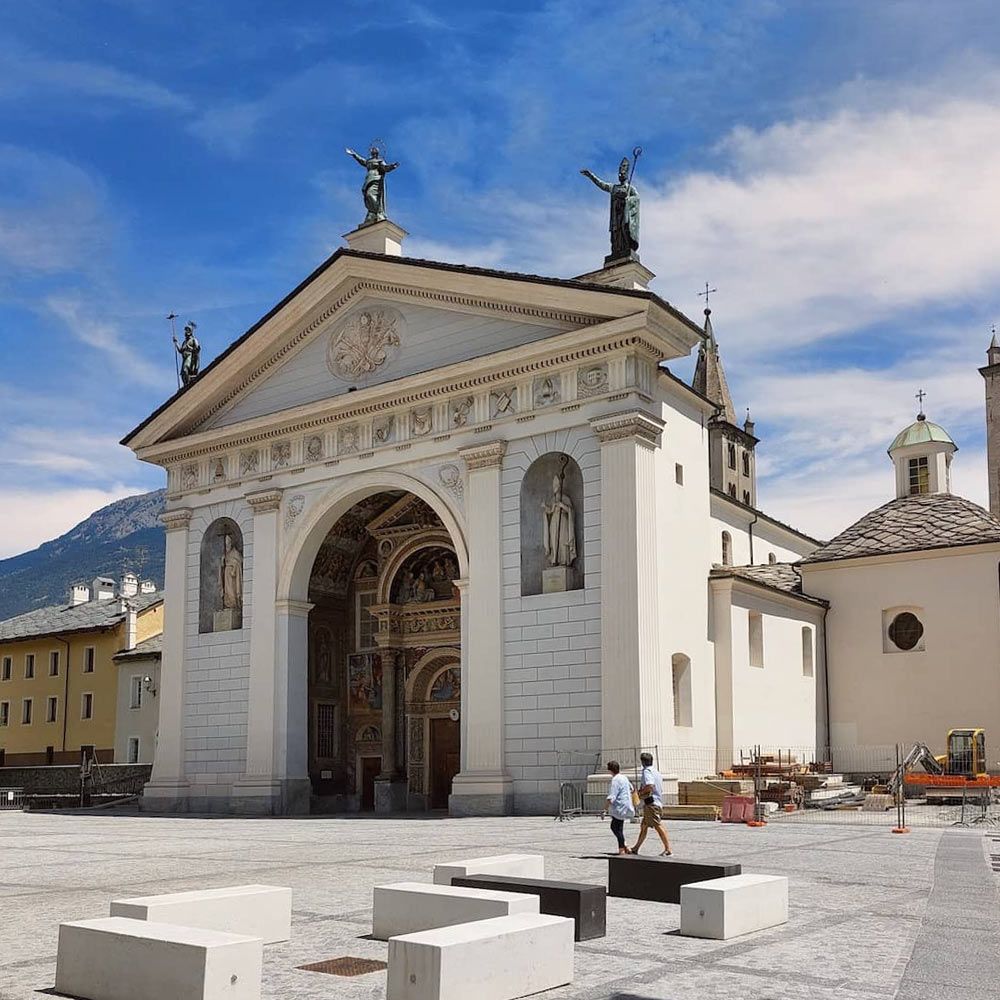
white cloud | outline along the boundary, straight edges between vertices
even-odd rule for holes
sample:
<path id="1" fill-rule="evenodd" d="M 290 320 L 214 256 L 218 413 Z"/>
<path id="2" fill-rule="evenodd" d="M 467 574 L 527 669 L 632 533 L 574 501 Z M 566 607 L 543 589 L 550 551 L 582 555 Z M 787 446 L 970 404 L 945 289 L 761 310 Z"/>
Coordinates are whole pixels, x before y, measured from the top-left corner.
<path id="1" fill-rule="evenodd" d="M 74 488 L 39 491 L 0 488 L 0 559 L 28 551 L 64 533 L 98 509 L 114 501 L 144 491 L 117 483 L 104 488 Z"/>

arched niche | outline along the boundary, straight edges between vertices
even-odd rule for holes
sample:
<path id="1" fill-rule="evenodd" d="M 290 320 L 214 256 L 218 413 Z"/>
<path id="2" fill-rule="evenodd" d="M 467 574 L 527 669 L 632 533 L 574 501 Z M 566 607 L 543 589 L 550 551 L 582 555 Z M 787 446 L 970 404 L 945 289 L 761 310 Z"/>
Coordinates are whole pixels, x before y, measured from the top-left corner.
<path id="1" fill-rule="evenodd" d="M 527 471 L 522 481 L 520 493 L 520 550 L 522 595 L 584 589 L 584 512 L 583 479 L 579 465 L 571 456 L 558 452 L 550 452 L 535 460 Z"/>
<path id="2" fill-rule="evenodd" d="M 241 630 L 243 623 L 243 536 L 239 525 L 230 517 L 221 517 L 211 523 L 203 534 L 200 551 L 199 610 L 199 633 Z"/>

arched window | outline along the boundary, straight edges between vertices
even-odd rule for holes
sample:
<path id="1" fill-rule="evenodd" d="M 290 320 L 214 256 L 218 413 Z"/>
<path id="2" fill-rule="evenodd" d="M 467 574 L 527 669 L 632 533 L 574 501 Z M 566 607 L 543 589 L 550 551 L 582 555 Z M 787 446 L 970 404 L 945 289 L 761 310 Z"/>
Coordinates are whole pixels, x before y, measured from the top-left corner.
<path id="1" fill-rule="evenodd" d="M 728 443 L 727 448 L 727 462 L 729 469 L 736 470 L 737 466 L 737 452 L 735 444 L 731 443 Z"/>
<path id="2" fill-rule="evenodd" d="M 773 565 L 777 563 L 777 558 L 775 552 L 768 552 L 768 564 Z"/>
<path id="3" fill-rule="evenodd" d="M 582 472 L 576 461 L 564 453 L 550 452 L 535 460 L 528 469 L 522 481 L 520 491 L 520 536 L 521 594 L 526 595 L 583 589 L 584 585 L 584 505 Z"/>
<path id="4" fill-rule="evenodd" d="M 691 661 L 689 657 L 682 653 L 675 653 L 672 657 L 672 679 L 674 722 L 675 726 L 691 727 L 693 723 L 692 698 Z"/>
<path id="5" fill-rule="evenodd" d="M 243 538 L 241 530 L 235 521 L 226 516 L 212 522 L 204 533 L 200 547 L 199 632 L 204 633 L 242 629 L 243 593 Z"/>
<path id="6" fill-rule="evenodd" d="M 732 541 L 731 534 L 727 531 L 722 531 L 722 564 L 725 566 L 730 566 L 733 564 Z"/>

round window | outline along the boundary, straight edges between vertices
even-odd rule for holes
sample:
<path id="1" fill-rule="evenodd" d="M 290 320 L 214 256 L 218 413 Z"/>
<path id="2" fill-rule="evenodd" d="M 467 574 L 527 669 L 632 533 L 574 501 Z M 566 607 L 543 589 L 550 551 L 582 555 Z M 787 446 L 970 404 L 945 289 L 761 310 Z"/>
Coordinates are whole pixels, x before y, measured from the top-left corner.
<path id="1" fill-rule="evenodd" d="M 891 641 L 901 650 L 907 651 L 915 648 L 922 638 L 924 630 L 923 626 L 919 619 L 912 612 L 903 612 L 895 616 L 888 628 L 888 634 Z"/>

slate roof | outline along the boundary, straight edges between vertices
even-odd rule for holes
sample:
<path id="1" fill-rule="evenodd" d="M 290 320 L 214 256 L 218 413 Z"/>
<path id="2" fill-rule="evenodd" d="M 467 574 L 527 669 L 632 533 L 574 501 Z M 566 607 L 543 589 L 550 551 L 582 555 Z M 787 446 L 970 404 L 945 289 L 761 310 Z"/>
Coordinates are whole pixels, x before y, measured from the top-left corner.
<path id="1" fill-rule="evenodd" d="M 829 542 L 802 559 L 799 564 L 806 564 L 986 543 L 1000 543 L 1000 521 L 983 508 L 964 498 L 949 494 L 925 494 L 896 499 L 867 514 Z"/>
<path id="2" fill-rule="evenodd" d="M 781 592 L 811 603 L 823 606 L 829 606 L 827 601 L 803 593 L 801 579 L 793 564 L 789 563 L 775 563 L 773 564 L 733 566 L 714 566 L 710 574 L 711 578 L 735 578 L 744 580 L 772 590 Z"/>
<path id="3" fill-rule="evenodd" d="M 100 601 L 90 601 L 76 605 L 60 605 L 43 608 L 0 622 L 0 643 L 54 635 L 84 632 L 111 630 L 123 621 L 125 616 L 119 609 L 119 600 L 114 598 Z M 163 601 L 163 591 L 137 595 L 130 599 L 138 613 L 144 611 Z"/>
<path id="4" fill-rule="evenodd" d="M 123 661 L 148 658 L 160 658 L 162 654 L 162 632 L 138 644 L 132 649 L 119 652 L 113 658 L 117 661 Z"/>
<path id="5" fill-rule="evenodd" d="M 711 400 L 719 407 L 722 419 L 734 426 L 736 421 L 735 411 L 710 317 L 711 309 L 705 308 L 704 339 L 699 349 L 692 385 L 697 392 Z"/>

